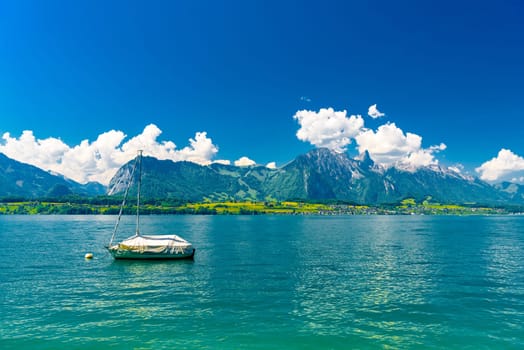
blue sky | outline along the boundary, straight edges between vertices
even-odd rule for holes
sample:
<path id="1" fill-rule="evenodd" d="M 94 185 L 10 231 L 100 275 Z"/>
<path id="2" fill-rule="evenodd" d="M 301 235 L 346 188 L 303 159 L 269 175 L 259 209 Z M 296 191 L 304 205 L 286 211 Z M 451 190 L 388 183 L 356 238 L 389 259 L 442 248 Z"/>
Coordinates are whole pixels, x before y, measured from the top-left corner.
<path id="1" fill-rule="evenodd" d="M 129 139 L 141 133 L 147 125 L 153 124 L 162 131 L 157 141 L 173 141 L 178 149 L 184 148 L 197 132 L 204 132 L 218 148 L 213 158 L 234 161 L 245 155 L 260 164 L 272 162 L 281 165 L 316 146 L 298 139 L 296 134 L 301 126 L 295 115 L 302 110 L 319 112 L 323 107 L 362 116 L 366 128 L 376 132 L 381 125 L 392 123 L 405 134 L 412 133 L 421 137 L 421 147 L 427 149 L 443 143 L 446 147 L 431 154 L 443 165 L 459 166 L 476 175 L 474 169 L 496 156 L 502 149 L 511 150 L 519 172 L 524 149 L 523 107 L 524 85 L 524 3 L 517 1 L 188 1 L 5 1 L 0 4 L 0 121 L 0 134 L 9 133 L 11 138 L 18 139 L 24 130 L 31 130 L 36 140 L 58 138 L 72 149 L 86 139 L 91 142 L 110 130 L 122 131 Z M 374 119 L 367 116 L 368 107 L 375 104 L 386 116 Z M 351 154 L 358 154 L 357 142 L 345 146 Z"/>

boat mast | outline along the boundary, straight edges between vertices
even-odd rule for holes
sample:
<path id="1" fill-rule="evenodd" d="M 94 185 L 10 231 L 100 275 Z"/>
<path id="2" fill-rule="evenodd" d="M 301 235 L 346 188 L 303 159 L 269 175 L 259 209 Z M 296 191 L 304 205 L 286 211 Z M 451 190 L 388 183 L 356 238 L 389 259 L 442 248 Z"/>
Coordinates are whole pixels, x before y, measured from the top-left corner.
<path id="1" fill-rule="evenodd" d="M 139 212 L 140 204 L 141 181 L 142 173 L 142 150 L 138 151 L 139 172 L 138 180 L 137 199 L 136 222 L 136 236 L 140 236 L 139 228 L 140 220 Z"/>

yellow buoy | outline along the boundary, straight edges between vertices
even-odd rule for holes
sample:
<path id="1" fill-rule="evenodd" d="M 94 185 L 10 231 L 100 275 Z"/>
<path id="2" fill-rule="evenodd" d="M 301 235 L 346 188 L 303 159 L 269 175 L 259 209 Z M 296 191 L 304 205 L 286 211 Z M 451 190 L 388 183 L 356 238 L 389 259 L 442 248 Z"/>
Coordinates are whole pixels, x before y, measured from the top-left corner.
<path id="1" fill-rule="evenodd" d="M 85 259 L 92 259 L 93 258 L 93 254 L 91 253 L 86 253 L 85 255 Z"/>

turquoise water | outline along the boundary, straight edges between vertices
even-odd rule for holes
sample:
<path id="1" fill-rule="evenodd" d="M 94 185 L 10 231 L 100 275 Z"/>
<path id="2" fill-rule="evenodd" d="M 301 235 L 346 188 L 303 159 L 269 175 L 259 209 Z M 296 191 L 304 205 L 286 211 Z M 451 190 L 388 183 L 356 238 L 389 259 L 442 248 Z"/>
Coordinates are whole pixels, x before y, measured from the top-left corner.
<path id="1" fill-rule="evenodd" d="M 90 349 L 111 347 L 124 349 L 195 348 L 224 349 L 344 349 L 419 348 L 524 349 L 524 217 L 350 216 L 346 217 L 262 216 L 156 216 L 143 218 L 142 233 L 177 233 L 196 244 L 197 252 L 194 261 L 155 262 L 113 261 L 103 247 L 109 239 L 114 223 L 114 216 L 2 216 L 0 220 L 1 253 L 0 258 L 0 349 Z M 132 231 L 133 219 L 127 216 L 123 225 Z M 94 252 L 93 261 L 83 259 L 86 252 Z"/>

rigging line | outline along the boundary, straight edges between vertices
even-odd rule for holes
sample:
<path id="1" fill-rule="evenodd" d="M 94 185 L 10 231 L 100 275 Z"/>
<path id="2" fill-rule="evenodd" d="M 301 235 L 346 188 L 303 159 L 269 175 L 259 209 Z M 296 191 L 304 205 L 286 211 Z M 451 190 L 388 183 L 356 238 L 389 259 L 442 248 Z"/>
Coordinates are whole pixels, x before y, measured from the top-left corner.
<path id="1" fill-rule="evenodd" d="M 133 179 L 139 158 L 138 156 L 137 156 L 131 173 L 129 179 L 124 196 L 123 200 L 121 204 L 117 220 L 115 224 L 114 230 L 109 243 L 109 247 L 111 247 L 115 237 L 120 221 L 126 201 L 131 184 L 131 180 Z"/>
<path id="2" fill-rule="evenodd" d="M 119 177 L 116 184 L 112 187 L 108 193 L 108 195 L 111 195 L 115 193 L 113 192 L 115 192 L 118 187 L 119 189 L 119 187 L 123 180 L 123 177 Z"/>

